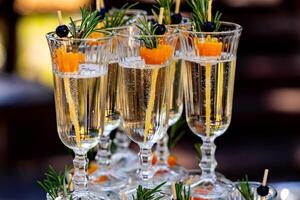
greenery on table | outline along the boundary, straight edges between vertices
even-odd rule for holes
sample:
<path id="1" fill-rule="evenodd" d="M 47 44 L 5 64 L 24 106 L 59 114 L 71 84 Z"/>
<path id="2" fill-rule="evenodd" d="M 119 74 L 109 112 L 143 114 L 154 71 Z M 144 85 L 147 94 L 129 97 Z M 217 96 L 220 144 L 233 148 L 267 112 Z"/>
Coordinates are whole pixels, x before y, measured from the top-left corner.
<path id="1" fill-rule="evenodd" d="M 155 187 L 152 189 L 145 188 L 140 185 L 138 187 L 136 193 L 136 195 L 132 195 L 133 200 L 159 200 L 163 198 L 165 196 L 161 195 L 157 194 L 160 192 L 161 192 L 161 187 L 167 182 L 164 182 L 159 185 Z"/>
<path id="2" fill-rule="evenodd" d="M 236 187 L 244 198 L 246 200 L 254 200 L 254 195 L 249 184 L 248 177 L 246 174 L 245 178 L 240 181 L 238 181 L 239 183 Z"/>
<path id="3" fill-rule="evenodd" d="M 68 198 L 69 195 L 71 191 L 70 192 L 70 187 L 71 181 L 68 185 L 67 180 L 68 168 L 66 165 L 63 172 L 55 170 L 50 164 L 48 171 L 44 174 L 45 176 L 46 177 L 42 180 L 37 182 L 48 194 L 52 200 L 56 200 L 54 199 L 58 197 Z M 70 194 L 70 199 L 72 199 L 72 197 Z"/>

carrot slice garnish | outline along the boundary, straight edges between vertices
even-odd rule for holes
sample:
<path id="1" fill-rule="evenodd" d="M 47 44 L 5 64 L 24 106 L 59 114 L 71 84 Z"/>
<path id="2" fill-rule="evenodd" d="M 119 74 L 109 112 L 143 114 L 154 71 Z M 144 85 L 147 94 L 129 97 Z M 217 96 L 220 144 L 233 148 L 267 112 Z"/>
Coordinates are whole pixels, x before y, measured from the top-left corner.
<path id="1" fill-rule="evenodd" d="M 102 183 L 107 181 L 108 179 L 109 178 L 105 175 L 101 175 L 103 176 L 99 176 L 96 180 L 93 181 L 97 183 Z"/>
<path id="2" fill-rule="evenodd" d="M 58 71 L 63 72 L 74 72 L 78 71 L 79 63 L 81 63 L 85 61 L 85 55 L 81 53 L 71 52 L 67 52 L 65 47 L 61 47 L 55 50 L 55 63 Z"/>
<path id="3" fill-rule="evenodd" d="M 98 169 L 98 165 L 95 163 L 93 162 L 89 165 L 88 172 L 89 175 L 93 173 Z"/>
<path id="4" fill-rule="evenodd" d="M 146 64 L 157 65 L 164 64 L 172 55 L 173 51 L 173 47 L 172 47 L 169 45 L 164 44 L 160 44 L 156 47 L 158 48 L 152 48 L 152 49 L 144 47 L 141 47 L 140 50 L 140 55 L 143 60 L 144 58 L 144 60 Z"/>
<path id="5" fill-rule="evenodd" d="M 171 155 L 169 155 L 168 159 L 168 163 L 170 167 L 173 167 L 177 165 L 177 158 L 175 156 Z"/>
<path id="6" fill-rule="evenodd" d="M 197 40 L 196 38 L 195 42 L 197 53 L 200 56 L 220 56 L 222 51 L 222 46 L 223 46 L 222 42 L 218 42 L 217 38 L 207 38 L 203 41 L 204 40 Z"/>

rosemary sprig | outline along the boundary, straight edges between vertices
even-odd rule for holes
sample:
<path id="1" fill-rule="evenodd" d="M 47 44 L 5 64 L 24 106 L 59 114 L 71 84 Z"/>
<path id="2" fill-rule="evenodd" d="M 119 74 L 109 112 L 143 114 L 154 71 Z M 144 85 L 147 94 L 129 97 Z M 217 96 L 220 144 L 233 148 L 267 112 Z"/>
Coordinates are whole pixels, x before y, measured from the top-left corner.
<path id="1" fill-rule="evenodd" d="M 248 179 L 248 177 L 246 174 L 245 179 L 242 179 L 236 187 L 239 191 L 245 200 L 254 200 L 254 195 L 252 191 L 251 190 Z"/>
<path id="2" fill-rule="evenodd" d="M 205 26 L 207 25 L 208 21 L 208 0 L 188 0 L 187 2 L 192 9 L 192 14 L 195 27 L 196 31 L 205 31 Z M 214 27 L 213 31 L 218 31 L 220 27 L 221 23 L 220 24 L 220 19 L 222 15 L 223 14 L 218 11 L 217 11 L 212 21 L 214 23 Z"/>
<path id="3" fill-rule="evenodd" d="M 161 196 L 156 196 L 157 193 L 161 192 L 161 187 L 167 182 L 164 182 L 152 189 L 143 188 L 141 185 L 138 186 L 136 194 L 136 198 L 133 194 L 132 196 L 133 200 L 159 200 L 163 198 L 165 196 L 159 195 Z"/>
<path id="4" fill-rule="evenodd" d="M 56 171 L 50 164 L 48 172 L 44 173 L 45 177 L 42 181 L 37 181 L 38 184 L 48 193 L 52 200 L 56 200 L 54 199 L 62 195 L 65 199 L 70 194 L 69 187 L 69 186 L 67 183 L 66 176 L 68 172 L 68 168 L 66 165 L 63 172 L 59 171 Z"/>
<path id="5" fill-rule="evenodd" d="M 158 40 L 157 37 L 146 37 L 149 36 L 154 36 L 156 31 L 157 27 L 155 27 L 153 23 L 149 22 L 145 16 L 142 17 L 144 18 L 140 18 L 136 21 L 138 22 L 136 25 L 139 30 L 140 30 L 142 37 L 141 35 L 140 41 L 141 39 L 144 43 L 146 47 L 151 49 L 156 48 L 158 44 Z"/>
<path id="6" fill-rule="evenodd" d="M 190 200 L 191 198 L 190 186 L 187 190 L 186 188 L 182 182 L 178 182 L 180 183 L 175 183 L 175 187 L 176 195 L 177 199 L 175 200 Z"/>
<path id="7" fill-rule="evenodd" d="M 89 11 L 86 6 L 85 4 L 82 8 L 80 8 L 82 19 L 81 17 L 81 22 L 79 26 L 76 26 L 76 25 L 73 19 L 70 16 L 70 28 L 69 26 L 70 33 L 73 38 L 86 38 L 92 33 L 95 31 L 100 30 L 96 28 L 99 22 L 99 15 L 97 10 L 93 11 L 92 11 L 91 7 Z"/>
<path id="8" fill-rule="evenodd" d="M 126 14 L 128 10 L 132 8 L 138 4 L 140 3 L 138 2 L 135 3 L 130 5 L 127 3 L 122 6 L 118 11 L 111 13 L 113 14 L 106 13 L 104 18 L 105 28 L 110 28 L 122 26 L 126 25 L 131 21 L 134 16 L 130 16 L 126 17 Z"/>
<path id="9" fill-rule="evenodd" d="M 154 7 L 159 13 L 159 10 L 162 6 L 164 9 L 164 15 L 163 24 L 170 25 L 172 23 L 171 20 L 171 9 L 173 4 L 173 0 L 155 0 L 157 5 L 154 5 Z M 153 15 L 157 21 L 158 19 L 158 14 L 154 9 L 150 10 L 152 11 Z"/>

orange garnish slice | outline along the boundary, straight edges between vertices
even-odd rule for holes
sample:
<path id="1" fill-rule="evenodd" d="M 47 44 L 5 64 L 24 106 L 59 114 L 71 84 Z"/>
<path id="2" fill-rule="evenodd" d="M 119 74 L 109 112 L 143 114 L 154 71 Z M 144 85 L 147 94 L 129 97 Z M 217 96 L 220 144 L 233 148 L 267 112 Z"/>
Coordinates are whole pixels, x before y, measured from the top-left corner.
<path id="1" fill-rule="evenodd" d="M 170 167 L 173 167 L 177 165 L 177 158 L 175 156 L 171 155 L 169 155 L 168 159 L 168 163 Z"/>
<path id="2" fill-rule="evenodd" d="M 71 52 L 67 52 L 65 47 L 61 47 L 55 50 L 55 63 L 58 71 L 63 72 L 74 72 L 78 71 L 79 63 L 81 63 L 85 61 L 85 55 L 81 53 Z"/>
<path id="3" fill-rule="evenodd" d="M 170 59 L 173 53 L 173 47 L 172 47 L 169 45 L 164 44 L 160 44 L 156 47 L 158 48 L 152 48 L 152 49 L 144 47 L 141 47 L 140 50 L 140 55 L 143 60 L 144 58 L 145 63 L 148 64 L 154 65 L 158 65 L 166 63 L 167 60 Z"/>
<path id="4" fill-rule="evenodd" d="M 195 44 L 198 56 L 220 56 L 222 51 L 222 46 L 223 46 L 222 42 L 217 42 L 219 41 L 215 38 L 206 38 L 205 41 L 201 40 L 195 40 Z"/>
<path id="5" fill-rule="evenodd" d="M 107 181 L 108 180 L 108 176 L 104 175 L 101 175 L 103 176 L 99 176 L 96 180 L 93 181 L 97 183 L 102 183 Z"/>
<path id="6" fill-rule="evenodd" d="M 92 174 L 93 173 L 98 169 L 98 165 L 96 163 L 92 162 L 89 166 L 88 170 L 88 174 Z"/>

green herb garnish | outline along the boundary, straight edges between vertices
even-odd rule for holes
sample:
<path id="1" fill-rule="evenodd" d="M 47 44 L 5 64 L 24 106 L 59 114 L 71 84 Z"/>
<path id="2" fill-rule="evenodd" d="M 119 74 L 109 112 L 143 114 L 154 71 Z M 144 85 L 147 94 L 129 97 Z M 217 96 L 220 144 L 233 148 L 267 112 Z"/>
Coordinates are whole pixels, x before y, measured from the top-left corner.
<path id="1" fill-rule="evenodd" d="M 251 190 L 248 179 L 248 177 L 246 174 L 245 179 L 242 179 L 236 187 L 239 191 L 245 200 L 254 200 L 254 195 L 252 191 Z"/>
<path id="2" fill-rule="evenodd" d="M 126 17 L 126 15 L 127 11 L 138 4 L 140 2 L 136 2 L 136 3 L 130 5 L 127 3 L 123 5 L 120 9 L 112 13 L 113 14 L 106 13 L 104 18 L 105 28 L 111 28 L 123 26 L 128 24 L 128 22 L 130 22 L 134 16 L 130 16 Z"/>
<path id="3" fill-rule="evenodd" d="M 138 186 L 136 194 L 136 198 L 133 194 L 132 196 L 133 200 L 159 200 L 163 198 L 165 196 L 159 195 L 161 196 L 156 196 L 157 193 L 161 192 L 161 187 L 167 182 L 164 182 L 152 189 L 143 188 L 141 185 Z"/>
<path id="4" fill-rule="evenodd" d="M 164 13 L 163 24 L 171 25 L 170 24 L 172 23 L 171 16 L 171 8 L 173 4 L 173 0 L 156 0 L 157 5 L 154 5 L 154 8 L 158 10 L 159 13 L 160 8 L 163 7 L 164 9 Z M 153 16 L 154 16 L 157 21 L 158 19 L 158 14 L 152 9 Z"/>
<path id="5" fill-rule="evenodd" d="M 72 18 L 70 16 L 70 28 L 69 28 L 71 36 L 74 38 L 78 39 L 82 38 L 86 38 L 92 33 L 98 30 L 97 26 L 99 22 L 99 15 L 97 10 L 93 11 L 92 11 L 91 7 L 89 11 L 86 6 L 85 4 L 82 8 L 80 8 L 82 19 L 81 17 L 81 21 L 80 25 L 77 26 Z"/>
<path id="6" fill-rule="evenodd" d="M 158 42 L 158 41 L 157 37 L 146 37 L 149 36 L 154 36 L 156 31 L 157 27 L 152 24 L 154 23 L 149 22 L 145 16 L 142 17 L 144 18 L 140 18 L 136 21 L 138 22 L 136 25 L 137 27 L 140 31 L 142 36 L 141 36 L 140 40 L 142 40 L 147 48 L 154 49 L 152 48 L 157 48 Z"/>
<path id="7" fill-rule="evenodd" d="M 214 17 L 212 17 L 212 21 L 210 22 L 208 18 L 208 9 L 209 1 L 213 1 L 211 0 L 188 0 L 187 2 L 192 9 L 192 14 L 195 28 L 197 32 L 204 31 L 211 32 L 218 31 L 221 25 L 220 20 L 222 14 L 218 11 L 216 13 Z"/>
<path id="8" fill-rule="evenodd" d="M 67 198 L 71 191 L 69 190 L 70 186 L 70 185 L 68 185 L 66 178 L 68 172 L 68 168 L 66 165 L 63 172 L 59 171 L 56 171 L 50 164 L 48 172 L 44 173 L 45 177 L 42 181 L 37 181 L 38 184 L 48 193 L 52 200 L 60 196 Z M 70 199 L 72 199 L 71 197 L 70 195 Z M 72 182 L 68 183 L 70 184 Z"/>
<path id="9" fill-rule="evenodd" d="M 178 182 L 180 183 L 175 183 L 176 197 L 178 198 L 175 200 L 190 200 L 191 198 L 190 185 L 188 189 L 188 191 L 182 182 Z"/>

